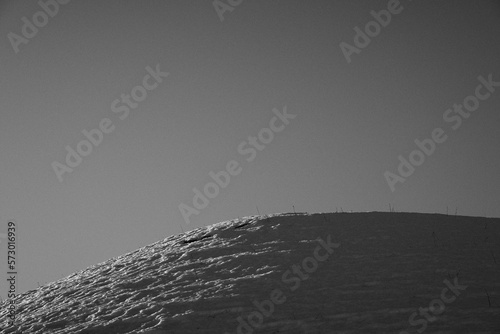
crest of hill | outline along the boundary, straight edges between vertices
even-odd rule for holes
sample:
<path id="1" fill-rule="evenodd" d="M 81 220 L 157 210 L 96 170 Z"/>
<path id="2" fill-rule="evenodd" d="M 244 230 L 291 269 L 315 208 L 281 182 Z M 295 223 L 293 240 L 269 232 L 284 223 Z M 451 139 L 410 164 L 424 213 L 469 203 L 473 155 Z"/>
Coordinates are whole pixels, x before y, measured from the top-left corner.
<path id="1" fill-rule="evenodd" d="M 333 333 L 332 328 L 341 333 L 369 332 L 374 333 L 398 332 L 409 327 L 408 316 L 419 307 L 426 307 L 432 299 L 439 297 L 445 279 L 459 278 L 468 288 L 456 302 L 446 307 L 446 315 L 437 322 L 427 324 L 437 330 L 443 327 L 452 332 L 499 330 L 500 278 L 500 219 L 429 214 L 368 212 L 364 213 L 289 213 L 239 218 L 215 224 L 170 237 L 134 251 L 98 264 L 59 280 L 19 295 L 12 300 L 16 306 L 16 320 L 13 326 L 7 325 L 8 300 L 2 302 L 0 314 L 2 333 L 106 334 L 113 333 L 133 334 L 202 333 Z M 289 275 L 290 281 L 284 279 L 286 271 L 292 272 L 293 265 L 304 265 L 305 258 L 311 258 L 317 246 L 329 239 L 338 246 L 325 262 L 317 261 L 317 267 L 306 277 Z M 255 329 L 244 319 L 257 310 L 255 302 L 269 300 L 271 292 L 278 289 L 286 296 L 286 301 L 275 305 L 272 314 L 265 316 Z M 239 318 L 247 322 L 247 328 L 245 332 Z"/>

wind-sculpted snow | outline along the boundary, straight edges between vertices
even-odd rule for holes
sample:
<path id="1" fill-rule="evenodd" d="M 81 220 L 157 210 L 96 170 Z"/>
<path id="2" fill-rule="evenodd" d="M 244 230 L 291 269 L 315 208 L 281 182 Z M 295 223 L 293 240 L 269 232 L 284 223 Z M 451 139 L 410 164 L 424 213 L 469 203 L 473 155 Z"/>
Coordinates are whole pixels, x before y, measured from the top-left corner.
<path id="1" fill-rule="evenodd" d="M 105 334 L 120 333 L 166 334 L 171 333 L 360 333 L 447 333 L 500 333 L 500 219 L 461 217 L 442 215 L 399 213 L 356 213 L 304 214 L 300 213 L 248 217 L 220 223 L 173 236 L 132 252 L 96 265 L 57 281 L 17 296 L 14 301 L 17 308 L 15 326 L 7 327 L 8 300 L 1 304 L 0 319 L 1 333 Z M 445 301 L 443 310 L 436 314 L 430 303 L 441 298 Z M 442 292 L 447 286 L 446 282 L 460 287 Z M 419 314 L 419 309 L 427 310 L 426 316 Z"/>

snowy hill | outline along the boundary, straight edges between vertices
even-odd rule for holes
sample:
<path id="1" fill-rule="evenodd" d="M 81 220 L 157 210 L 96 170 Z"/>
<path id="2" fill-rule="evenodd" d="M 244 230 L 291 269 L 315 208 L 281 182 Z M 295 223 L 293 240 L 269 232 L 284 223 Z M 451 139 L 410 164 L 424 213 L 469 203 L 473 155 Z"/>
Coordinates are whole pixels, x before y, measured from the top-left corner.
<path id="1" fill-rule="evenodd" d="M 8 300 L 1 303 L 0 320 L 1 333 L 107 334 L 118 333 L 139 333 L 156 334 L 181 333 L 422 333 L 500 333 L 500 219 L 467 217 L 430 214 L 370 212 L 372 213 L 285 214 L 246 217 L 216 224 L 177 235 L 96 265 L 57 281 L 19 295 L 13 301 L 17 308 L 15 324 L 8 326 Z"/>

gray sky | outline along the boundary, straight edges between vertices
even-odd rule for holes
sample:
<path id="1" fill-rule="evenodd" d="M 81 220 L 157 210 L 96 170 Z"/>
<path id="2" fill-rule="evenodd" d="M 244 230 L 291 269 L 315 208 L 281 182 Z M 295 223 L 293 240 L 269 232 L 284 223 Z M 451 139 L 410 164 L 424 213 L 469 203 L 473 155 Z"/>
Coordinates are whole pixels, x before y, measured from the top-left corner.
<path id="1" fill-rule="evenodd" d="M 355 47 L 355 26 L 364 31 L 366 24 L 375 19 L 369 12 L 385 10 L 392 1 L 245 1 L 219 16 L 211 1 L 72 1 L 61 6 L 46 23 L 37 1 L 0 1 L 0 233 L 6 233 L 9 220 L 17 223 L 18 293 L 164 238 L 187 230 L 240 216 L 278 212 L 299 211 L 317 212 L 346 211 L 387 211 L 391 203 L 397 211 L 426 212 L 454 213 L 477 216 L 500 217 L 500 190 L 498 146 L 500 138 L 500 88 L 481 86 L 478 91 L 483 100 L 466 97 L 475 95 L 481 77 L 500 83 L 500 5 L 494 1 L 401 1 L 389 21 L 367 45 L 346 57 L 339 46 L 343 42 Z M 428 139 L 438 127 L 446 137 L 403 183 L 397 181 L 392 192 L 384 173 L 398 174 L 399 155 L 408 160 L 417 147 L 414 141 Z M 178 205 L 193 207 L 194 188 L 200 190 L 213 181 L 209 173 L 225 170 L 229 162 L 234 174 L 205 207 L 185 219 Z M 67 145 L 73 150 L 87 137 L 81 131 L 99 129 L 100 125 L 109 132 L 93 136 L 98 143 L 71 172 L 62 173 L 62 183 L 53 168 L 54 161 L 66 165 Z M 41 27 L 22 43 L 24 18 L 32 25 L 35 16 Z M 452 109 L 466 100 L 476 109 L 467 117 Z M 0 238 L 2 274 L 7 272 L 7 240 Z M 7 296 L 7 283 L 1 279 L 0 296 Z M 292 116 L 283 121 L 275 116 L 285 111 Z M 156 82 L 149 72 L 161 71 Z M 124 102 L 130 94 L 139 100 Z M 89 150 L 83 141 L 80 150 Z M 412 157 L 419 164 L 417 151 Z"/>

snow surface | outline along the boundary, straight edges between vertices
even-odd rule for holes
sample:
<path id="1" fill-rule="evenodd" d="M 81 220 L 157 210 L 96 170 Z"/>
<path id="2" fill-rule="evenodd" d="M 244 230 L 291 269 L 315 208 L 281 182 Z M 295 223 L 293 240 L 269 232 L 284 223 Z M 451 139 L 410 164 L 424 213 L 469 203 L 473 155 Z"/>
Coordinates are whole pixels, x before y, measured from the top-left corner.
<path id="1" fill-rule="evenodd" d="M 430 214 L 369 212 L 371 213 L 285 214 L 245 217 L 200 228 L 174 236 L 75 273 L 65 278 L 19 295 L 14 300 L 18 309 L 14 326 L 7 327 L 7 300 L 1 304 L 0 321 L 1 333 L 61 333 L 84 334 L 136 333 L 158 334 L 175 333 L 374 333 L 417 333 L 417 329 L 427 333 L 500 333 L 500 219 L 467 217 Z M 418 323 L 410 325 L 409 316 L 421 308 L 428 308 L 431 301 L 439 298 L 445 286 L 444 280 L 466 286 L 432 321 L 418 314 L 413 320 Z M 271 310 L 259 312 L 256 304 L 273 298 L 276 302 Z M 332 254 L 321 244 L 320 239 L 327 243 L 330 235 Z M 301 266 L 301 274 L 292 271 L 293 264 Z M 315 254 L 323 258 L 314 265 Z M 454 296 L 449 289 L 446 298 Z"/>

